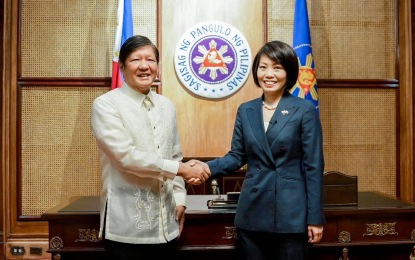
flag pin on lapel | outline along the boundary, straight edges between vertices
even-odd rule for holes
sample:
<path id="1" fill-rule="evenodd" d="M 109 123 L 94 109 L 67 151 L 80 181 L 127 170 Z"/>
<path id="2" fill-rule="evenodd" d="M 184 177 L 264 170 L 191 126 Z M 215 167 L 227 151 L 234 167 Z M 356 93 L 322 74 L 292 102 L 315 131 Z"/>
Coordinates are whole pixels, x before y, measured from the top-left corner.
<path id="1" fill-rule="evenodd" d="M 290 113 L 286 110 L 283 110 L 282 113 L 284 115 L 288 115 Z"/>

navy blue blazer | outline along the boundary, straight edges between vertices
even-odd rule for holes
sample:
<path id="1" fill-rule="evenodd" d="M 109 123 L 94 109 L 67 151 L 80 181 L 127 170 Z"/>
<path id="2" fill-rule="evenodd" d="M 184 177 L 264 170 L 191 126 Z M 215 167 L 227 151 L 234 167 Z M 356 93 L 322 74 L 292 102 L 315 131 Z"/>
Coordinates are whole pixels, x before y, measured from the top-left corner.
<path id="1" fill-rule="evenodd" d="M 293 96 L 286 91 L 281 99 L 271 120 L 266 134 L 263 120 L 262 105 L 263 97 L 242 104 L 238 109 L 235 123 L 231 150 L 224 157 L 208 162 L 212 174 L 211 179 L 232 173 L 240 169 L 243 165 L 248 164 L 248 168 L 238 203 L 235 220 L 235 227 L 247 230 L 278 233 L 300 233 L 307 232 L 307 225 L 321 225 L 326 223 L 323 211 L 323 185 L 322 180 L 324 168 L 324 162 L 322 146 L 322 130 L 319 117 L 312 102 Z"/>

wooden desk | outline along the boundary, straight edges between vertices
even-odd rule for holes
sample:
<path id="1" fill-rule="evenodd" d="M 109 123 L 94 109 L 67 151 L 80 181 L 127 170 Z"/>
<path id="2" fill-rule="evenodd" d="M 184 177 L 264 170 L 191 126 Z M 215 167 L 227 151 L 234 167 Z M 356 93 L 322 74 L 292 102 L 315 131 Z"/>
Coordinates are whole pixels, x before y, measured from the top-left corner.
<path id="1" fill-rule="evenodd" d="M 323 240 L 313 248 L 313 259 L 339 259 L 343 248 L 349 248 L 349 260 L 366 259 L 389 259 L 394 260 L 409 259 L 410 249 L 415 243 L 415 206 L 380 193 L 370 192 L 360 192 L 358 196 L 358 206 L 350 207 L 334 207 L 324 208 L 327 221 L 325 228 Z M 43 214 L 42 219 L 49 221 L 50 252 L 55 259 L 101 259 L 105 258 L 105 251 L 102 246 L 102 241 L 98 241 L 97 237 L 99 226 L 99 197 L 74 197 Z M 235 210 L 209 210 L 206 204 L 207 200 L 217 197 L 212 195 L 196 195 L 188 197 L 188 208 L 186 212 L 186 219 L 185 228 L 179 242 L 179 254 L 185 259 L 237 259 L 235 252 L 236 236 L 233 224 Z"/>

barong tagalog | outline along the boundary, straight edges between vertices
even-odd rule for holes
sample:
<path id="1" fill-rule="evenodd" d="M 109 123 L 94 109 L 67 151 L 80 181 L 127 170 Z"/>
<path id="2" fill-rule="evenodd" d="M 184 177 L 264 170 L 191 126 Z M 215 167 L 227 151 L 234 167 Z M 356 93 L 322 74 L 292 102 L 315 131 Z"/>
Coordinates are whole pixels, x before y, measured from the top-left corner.
<path id="1" fill-rule="evenodd" d="M 199 96 L 210 99 L 220 99 L 231 95 L 237 92 L 245 83 L 249 76 L 252 64 L 252 57 L 250 48 L 248 42 L 242 33 L 234 27 L 226 23 L 214 21 L 208 21 L 197 24 L 184 33 L 177 44 L 174 60 L 176 74 L 183 86 L 193 93 Z"/>

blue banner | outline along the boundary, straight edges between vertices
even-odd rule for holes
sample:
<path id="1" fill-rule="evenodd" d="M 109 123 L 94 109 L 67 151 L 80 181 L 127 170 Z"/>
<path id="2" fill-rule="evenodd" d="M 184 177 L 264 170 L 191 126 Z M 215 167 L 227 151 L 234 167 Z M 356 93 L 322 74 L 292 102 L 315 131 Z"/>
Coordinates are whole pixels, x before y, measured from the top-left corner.
<path id="1" fill-rule="evenodd" d="M 317 83 L 314 67 L 315 67 L 312 49 L 310 31 L 306 0 L 296 0 L 295 6 L 294 21 L 293 43 L 293 47 L 299 59 L 300 69 L 296 85 L 291 89 L 291 94 L 306 99 L 311 100 L 315 105 L 317 112 L 319 112 L 318 100 Z"/>

